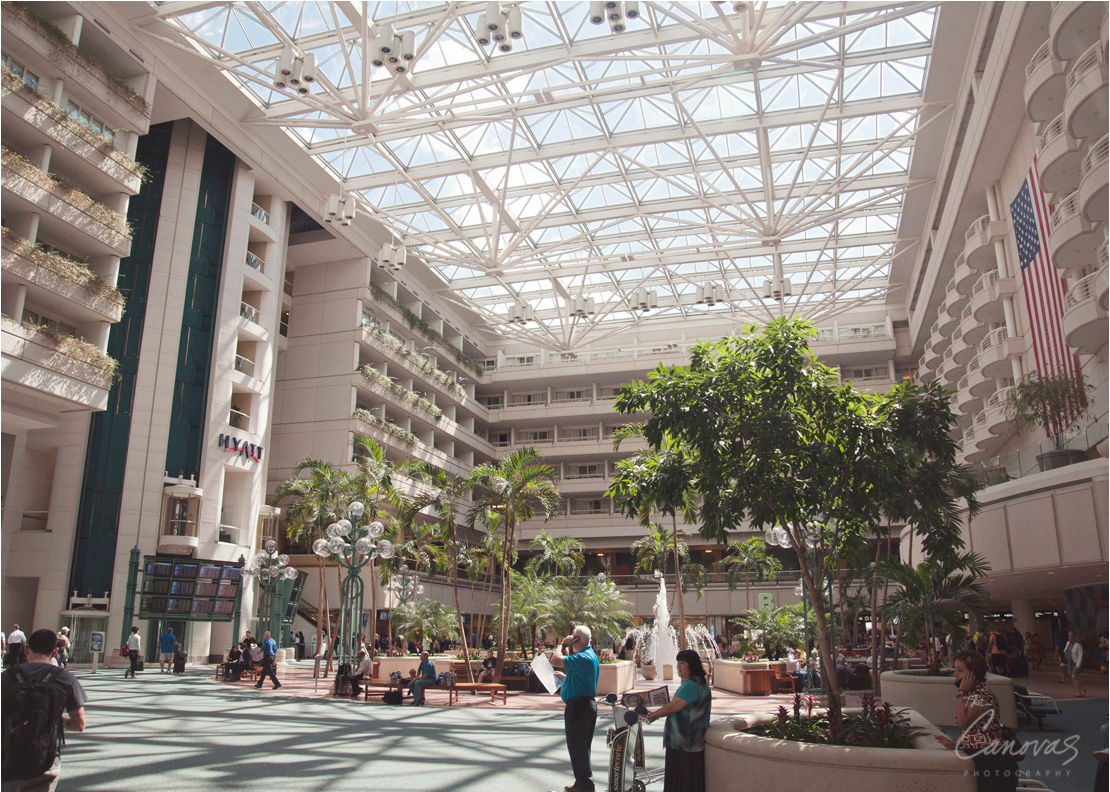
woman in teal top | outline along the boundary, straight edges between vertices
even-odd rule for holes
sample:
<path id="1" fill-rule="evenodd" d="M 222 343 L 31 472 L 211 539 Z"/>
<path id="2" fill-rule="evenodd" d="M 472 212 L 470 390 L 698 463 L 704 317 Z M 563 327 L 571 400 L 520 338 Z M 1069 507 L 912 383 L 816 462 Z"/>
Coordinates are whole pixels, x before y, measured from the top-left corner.
<path id="1" fill-rule="evenodd" d="M 676 656 L 677 674 L 682 681 L 672 700 L 644 718 L 649 722 L 665 715 L 664 743 L 666 754 L 664 792 L 705 792 L 704 747 L 704 736 L 710 722 L 711 692 L 700 657 L 694 650 L 682 650 Z"/>

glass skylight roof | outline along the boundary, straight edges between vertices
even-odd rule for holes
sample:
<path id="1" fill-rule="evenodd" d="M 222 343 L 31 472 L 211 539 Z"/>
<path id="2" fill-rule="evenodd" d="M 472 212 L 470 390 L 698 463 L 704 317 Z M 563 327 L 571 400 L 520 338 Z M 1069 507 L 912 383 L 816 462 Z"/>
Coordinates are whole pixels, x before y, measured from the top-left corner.
<path id="1" fill-rule="evenodd" d="M 328 3 L 168 3 L 155 11 L 163 23 L 221 67 L 261 109 L 253 123 L 281 125 L 438 275 L 452 298 L 463 299 L 495 326 L 568 352 L 623 323 L 715 310 L 733 314 L 740 321 L 761 321 L 784 312 L 824 320 L 847 307 L 885 304 L 914 143 L 929 120 L 923 99 L 936 22 L 935 4 L 641 2 L 610 5 L 639 12 L 620 33 L 590 22 L 590 2 Z M 273 70 L 284 45 L 317 58 L 317 80 L 307 97 L 273 87 Z M 413 31 L 415 59 L 404 75 L 369 66 L 381 30 Z M 478 41 L 479 17 L 507 20 L 519 5 L 522 35 L 507 53 Z M 521 329 L 505 322 L 513 303 L 530 302 L 537 320 Z M 659 308 L 643 315 L 632 302 L 639 288 L 654 290 Z M 712 308 L 694 303 L 699 286 L 716 283 L 721 301 Z M 574 318 L 570 304 L 577 295 L 595 298 L 595 315 Z M 790 281 L 790 297 L 764 300 L 764 282 Z"/>

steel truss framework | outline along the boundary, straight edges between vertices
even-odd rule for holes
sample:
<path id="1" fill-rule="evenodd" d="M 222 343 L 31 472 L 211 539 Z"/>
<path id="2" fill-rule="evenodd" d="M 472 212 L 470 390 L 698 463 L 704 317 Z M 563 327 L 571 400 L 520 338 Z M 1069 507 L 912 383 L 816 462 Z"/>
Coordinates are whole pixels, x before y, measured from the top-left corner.
<path id="1" fill-rule="evenodd" d="M 656 316 L 689 317 L 716 311 L 743 323 L 794 314 L 825 323 L 845 311 L 885 305 L 891 295 L 890 258 L 916 241 L 899 235 L 903 200 L 919 184 L 909 177 L 911 153 L 922 132 L 948 116 L 923 98 L 939 9 L 933 3 L 643 3 L 623 34 L 589 22 L 589 2 L 521 2 L 523 36 L 508 53 L 479 43 L 475 26 L 490 4 L 482 2 L 421 3 L 170 3 L 159 4 L 145 27 L 164 42 L 214 62 L 258 107 L 247 123 L 280 126 L 297 140 L 442 280 L 444 296 L 466 303 L 503 332 L 567 353 Z M 317 56 L 318 78 L 307 96 L 273 87 L 273 70 L 284 47 Z M 371 66 L 377 36 L 386 26 L 415 33 L 415 59 L 403 75 Z M 517 301 L 531 304 L 536 320 L 523 327 L 506 324 L 507 313 Z M 699 285 L 717 283 L 721 300 L 713 307 L 694 304 Z M 641 287 L 655 291 L 659 308 L 642 314 L 633 297 Z M 594 300 L 594 314 L 575 317 L 570 304 L 580 295 Z M 779 289 L 788 280 L 790 296 L 765 300 L 764 281 Z"/>

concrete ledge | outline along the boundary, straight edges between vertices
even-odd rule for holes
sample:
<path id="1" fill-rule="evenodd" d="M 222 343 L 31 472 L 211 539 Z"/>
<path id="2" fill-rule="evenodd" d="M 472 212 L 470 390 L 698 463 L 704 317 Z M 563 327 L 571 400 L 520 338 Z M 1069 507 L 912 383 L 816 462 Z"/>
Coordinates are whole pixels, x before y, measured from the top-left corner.
<path id="1" fill-rule="evenodd" d="M 634 689 L 636 680 L 636 667 L 633 661 L 624 660 L 611 663 L 604 663 L 600 664 L 597 691 L 598 695 L 606 695 L 610 693 L 620 694 Z"/>
<path id="2" fill-rule="evenodd" d="M 820 745 L 787 741 L 747 734 L 744 729 L 774 719 L 772 714 L 737 716 L 712 722 L 706 734 L 705 766 L 707 790 L 722 790 L 742 787 L 766 791 L 842 792 L 848 789 L 893 790 L 900 792 L 975 792 L 974 764 L 971 759 L 961 758 L 935 741 L 934 735 L 941 733 L 916 712 L 908 711 L 911 723 L 927 731 L 926 735 L 917 739 L 913 749 L 891 749 Z"/>
<path id="3" fill-rule="evenodd" d="M 747 662 L 728 660 L 716 660 L 713 665 L 713 687 L 746 695 L 750 694 L 748 680 L 743 672 L 753 670 L 769 670 L 771 666 L 769 662 Z"/>
<path id="4" fill-rule="evenodd" d="M 924 672 L 913 670 L 908 671 L 896 670 L 881 673 L 882 699 L 895 706 L 912 708 L 933 724 L 945 727 L 955 727 L 956 703 L 954 676 L 926 676 Z M 988 673 L 986 679 L 988 685 L 994 692 L 1000 702 L 1000 716 L 1003 724 L 1016 729 L 1018 725 L 1013 679 Z"/>

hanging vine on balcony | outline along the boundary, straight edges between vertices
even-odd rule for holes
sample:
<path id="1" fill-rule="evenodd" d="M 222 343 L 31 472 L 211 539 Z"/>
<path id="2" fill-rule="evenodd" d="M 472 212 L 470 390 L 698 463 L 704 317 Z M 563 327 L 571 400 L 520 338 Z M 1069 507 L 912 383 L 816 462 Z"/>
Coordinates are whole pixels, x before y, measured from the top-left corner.
<path id="1" fill-rule="evenodd" d="M 432 328 L 429 324 L 382 289 L 378 284 L 371 282 L 370 287 L 374 298 L 390 305 L 400 313 L 409 327 L 418 332 L 426 339 L 438 344 L 451 352 L 459 363 L 480 375 L 483 371 L 480 364 L 472 358 L 464 353 L 461 349 L 445 339 L 443 335 Z"/>
<path id="2" fill-rule="evenodd" d="M 363 408 L 355 408 L 354 417 L 395 437 L 411 447 L 415 447 L 424 445 L 415 434 Z"/>
<path id="3" fill-rule="evenodd" d="M 385 390 L 389 392 L 402 402 L 431 416 L 436 420 L 441 419 L 443 411 L 430 401 L 411 390 L 404 387 L 369 364 L 364 364 L 358 369 L 368 384 L 381 390 Z"/>
<path id="4" fill-rule="evenodd" d="M 7 227 L 0 228 L 0 236 L 10 244 L 13 253 L 52 273 L 85 289 L 90 293 L 122 306 L 125 302 L 122 294 L 111 284 L 92 271 L 86 264 L 55 251 L 46 251 L 12 232 Z"/>
<path id="5" fill-rule="evenodd" d="M 369 325 L 364 327 L 364 331 L 372 336 L 383 346 L 395 352 L 413 366 L 425 373 L 445 388 L 454 393 L 461 399 L 466 397 L 466 390 L 454 380 L 451 376 L 440 370 L 423 357 L 406 347 L 400 339 L 376 325 Z"/>

